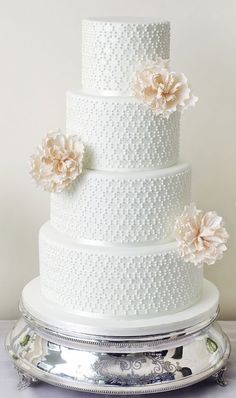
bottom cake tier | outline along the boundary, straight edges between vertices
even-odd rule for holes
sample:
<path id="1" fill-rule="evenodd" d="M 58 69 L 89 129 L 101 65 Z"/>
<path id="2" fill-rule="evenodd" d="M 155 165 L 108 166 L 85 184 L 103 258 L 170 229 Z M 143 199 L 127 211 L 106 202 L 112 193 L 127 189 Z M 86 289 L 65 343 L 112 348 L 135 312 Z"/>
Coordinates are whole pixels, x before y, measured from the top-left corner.
<path id="1" fill-rule="evenodd" d="M 40 264 L 41 292 L 44 297 L 71 312 L 84 316 L 110 318 L 133 318 L 140 319 L 174 313 L 191 306 L 200 299 L 202 290 L 203 276 L 202 270 L 189 263 L 185 263 L 180 256 L 175 242 L 157 245 L 130 247 L 106 247 L 85 245 L 77 243 L 55 229 L 47 222 L 40 230 Z"/>
<path id="2" fill-rule="evenodd" d="M 200 300 L 190 307 L 174 314 L 168 314 L 160 316 L 155 316 L 143 319 L 131 318 L 122 320 L 118 318 L 111 319 L 100 317 L 83 316 L 73 313 L 45 298 L 41 292 L 41 282 L 39 276 L 29 282 L 23 289 L 20 307 L 22 313 L 28 320 L 39 324 L 43 330 L 58 332 L 60 334 L 70 335 L 72 338 L 80 336 L 83 340 L 88 335 L 93 341 L 93 336 L 100 336 L 103 341 L 104 336 L 108 336 L 111 341 L 119 339 L 123 336 L 135 338 L 138 336 L 152 336 L 156 335 L 169 336 L 173 333 L 179 335 L 183 335 L 187 329 L 191 329 L 191 334 L 195 330 L 205 326 L 211 322 L 216 316 L 218 312 L 219 300 L 219 292 L 215 285 L 205 279 L 203 281 L 202 292 Z"/>

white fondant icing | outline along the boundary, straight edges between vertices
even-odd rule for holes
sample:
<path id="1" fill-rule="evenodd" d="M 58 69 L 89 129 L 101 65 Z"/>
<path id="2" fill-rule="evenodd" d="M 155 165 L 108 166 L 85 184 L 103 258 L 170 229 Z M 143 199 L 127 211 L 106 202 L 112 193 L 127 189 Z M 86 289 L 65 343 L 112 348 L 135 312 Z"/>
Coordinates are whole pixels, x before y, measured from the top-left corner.
<path id="1" fill-rule="evenodd" d="M 184 163 L 170 168 L 147 172 L 118 173 L 91 171 L 85 171 L 71 187 L 59 194 L 53 194 L 51 198 L 51 222 L 54 227 L 77 240 L 84 239 L 117 244 L 124 243 L 140 243 L 170 239 L 172 237 L 173 227 L 177 216 L 181 214 L 185 205 L 189 203 L 191 179 L 190 167 Z"/>
<path id="2" fill-rule="evenodd" d="M 69 332 L 77 334 L 81 333 L 105 336 L 144 336 L 171 332 L 185 329 L 197 325 L 202 322 L 208 321 L 214 317 L 219 304 L 219 293 L 215 285 L 205 279 L 203 284 L 202 295 L 199 301 L 192 306 L 184 310 L 174 314 L 142 319 L 128 319 L 124 320 L 118 319 L 102 319 L 87 317 L 70 313 L 64 308 L 48 300 L 41 294 L 39 278 L 35 278 L 24 288 L 22 296 L 23 305 L 30 313 L 41 321 L 44 321 L 48 326 L 52 325 L 53 327 L 61 329 L 64 333 Z"/>
<path id="3" fill-rule="evenodd" d="M 82 22 L 82 86 L 85 91 L 92 93 L 96 92 L 100 93 L 109 91 L 127 94 L 131 94 L 131 90 L 133 77 L 138 65 L 149 60 L 154 60 L 161 56 L 163 59 L 169 58 L 169 46 L 170 26 L 169 22 L 144 19 L 130 20 L 115 20 L 87 19 Z"/>
<path id="4" fill-rule="evenodd" d="M 78 244 L 52 228 L 49 223 L 43 226 L 40 233 L 40 264 L 41 286 L 43 295 L 52 301 L 61 305 L 70 311 L 90 316 L 107 317 L 146 317 L 179 311 L 195 303 L 200 297 L 203 276 L 202 270 L 189 263 L 185 263 L 180 257 L 176 242 L 164 245 L 136 248 L 118 248 L 96 247 Z"/>
<path id="5" fill-rule="evenodd" d="M 176 242 L 163 243 L 171 238 L 174 223 L 186 204 L 190 203 L 190 167 L 184 164 L 168 167 L 177 163 L 179 134 L 179 113 L 174 113 L 168 120 L 156 115 L 148 108 L 131 97 L 134 74 L 140 64 L 149 60 L 155 60 L 159 57 L 169 58 L 169 22 L 89 19 L 83 22 L 82 69 L 82 92 L 68 94 L 67 111 L 67 133 L 79 135 L 87 147 L 85 163 L 87 169 L 67 191 L 52 195 L 51 210 L 51 223 L 43 226 L 40 233 L 40 252 L 41 296 L 38 281 L 32 281 L 23 292 L 23 303 L 33 312 L 45 315 L 45 319 L 69 328 L 77 328 L 88 333 L 122 335 L 145 334 L 179 329 L 204 319 L 216 310 L 218 303 L 218 292 L 213 285 L 205 281 L 202 300 L 201 295 L 203 278 L 202 270 L 183 261 L 180 257 Z"/>
<path id="6" fill-rule="evenodd" d="M 77 134 L 86 147 L 85 158 L 84 164 L 86 168 L 102 170 L 157 169 L 171 166 L 177 163 L 179 150 L 179 128 L 180 114 L 177 112 L 171 115 L 169 119 L 157 115 L 147 106 L 133 98 L 125 97 L 106 97 L 85 95 L 83 92 L 69 92 L 67 95 L 67 115 L 66 120 L 68 134 Z"/>

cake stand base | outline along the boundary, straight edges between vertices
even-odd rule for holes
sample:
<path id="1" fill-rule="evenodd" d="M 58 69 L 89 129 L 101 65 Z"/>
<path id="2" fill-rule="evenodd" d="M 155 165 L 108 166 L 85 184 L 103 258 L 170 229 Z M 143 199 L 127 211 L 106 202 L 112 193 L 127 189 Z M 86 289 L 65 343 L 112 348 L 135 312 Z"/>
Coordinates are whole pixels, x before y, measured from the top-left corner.
<path id="1" fill-rule="evenodd" d="M 25 388 L 39 381 L 70 389 L 105 394 L 145 394 L 162 392 L 177 389 L 191 385 L 209 377 L 214 376 L 218 384 L 222 386 L 226 385 L 224 378 L 225 366 L 230 353 L 230 343 L 218 324 L 213 318 L 187 329 L 166 334 L 126 337 L 115 337 L 75 334 L 71 335 L 67 332 L 63 332 L 44 324 L 22 309 L 22 317 L 6 338 L 6 347 L 18 371 L 19 377 L 19 389 Z"/>

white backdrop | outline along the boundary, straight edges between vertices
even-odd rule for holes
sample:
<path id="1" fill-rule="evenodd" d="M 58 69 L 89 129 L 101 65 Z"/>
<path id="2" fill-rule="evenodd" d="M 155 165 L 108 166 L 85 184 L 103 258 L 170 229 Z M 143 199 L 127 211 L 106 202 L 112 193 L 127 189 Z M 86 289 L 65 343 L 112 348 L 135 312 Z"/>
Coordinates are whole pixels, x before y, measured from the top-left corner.
<path id="1" fill-rule="evenodd" d="M 172 24 L 171 55 L 172 65 L 177 69 L 186 73 L 200 99 L 195 109 L 187 111 L 182 120 L 181 158 L 191 163 L 193 168 L 193 197 L 198 206 L 207 209 L 214 209 L 225 218 L 231 237 L 228 251 L 222 261 L 206 270 L 206 276 L 218 285 L 221 295 L 221 317 L 225 319 L 236 319 L 236 270 L 234 254 L 236 239 L 236 184 L 235 171 L 236 133 L 235 129 L 236 79 L 236 4 L 234 0 L 59 0 L 0 0 L 0 93 L 1 171 L 0 236 L 0 318 L 15 318 L 17 314 L 17 305 L 21 290 L 26 282 L 38 274 L 38 228 L 49 216 L 49 195 L 35 188 L 28 174 L 27 167 L 28 158 L 47 130 L 65 127 L 65 93 L 67 89 L 79 87 L 80 81 L 81 19 L 86 16 L 153 16 L 170 20 Z"/>

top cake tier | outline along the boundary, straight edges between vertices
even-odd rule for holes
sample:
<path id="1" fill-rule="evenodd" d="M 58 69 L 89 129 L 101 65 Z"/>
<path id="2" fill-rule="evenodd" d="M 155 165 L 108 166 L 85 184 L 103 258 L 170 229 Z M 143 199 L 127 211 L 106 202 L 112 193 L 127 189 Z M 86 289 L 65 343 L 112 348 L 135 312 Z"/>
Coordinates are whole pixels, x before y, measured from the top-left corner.
<path id="1" fill-rule="evenodd" d="M 113 95 L 130 95 L 132 88 L 132 82 L 135 72 L 139 66 L 149 60 L 155 60 L 159 57 L 165 59 L 169 59 L 170 26 L 169 22 L 149 19 L 143 19 L 119 18 L 95 19 L 91 18 L 83 21 L 82 26 L 82 86 L 83 90 L 90 94 Z"/>

